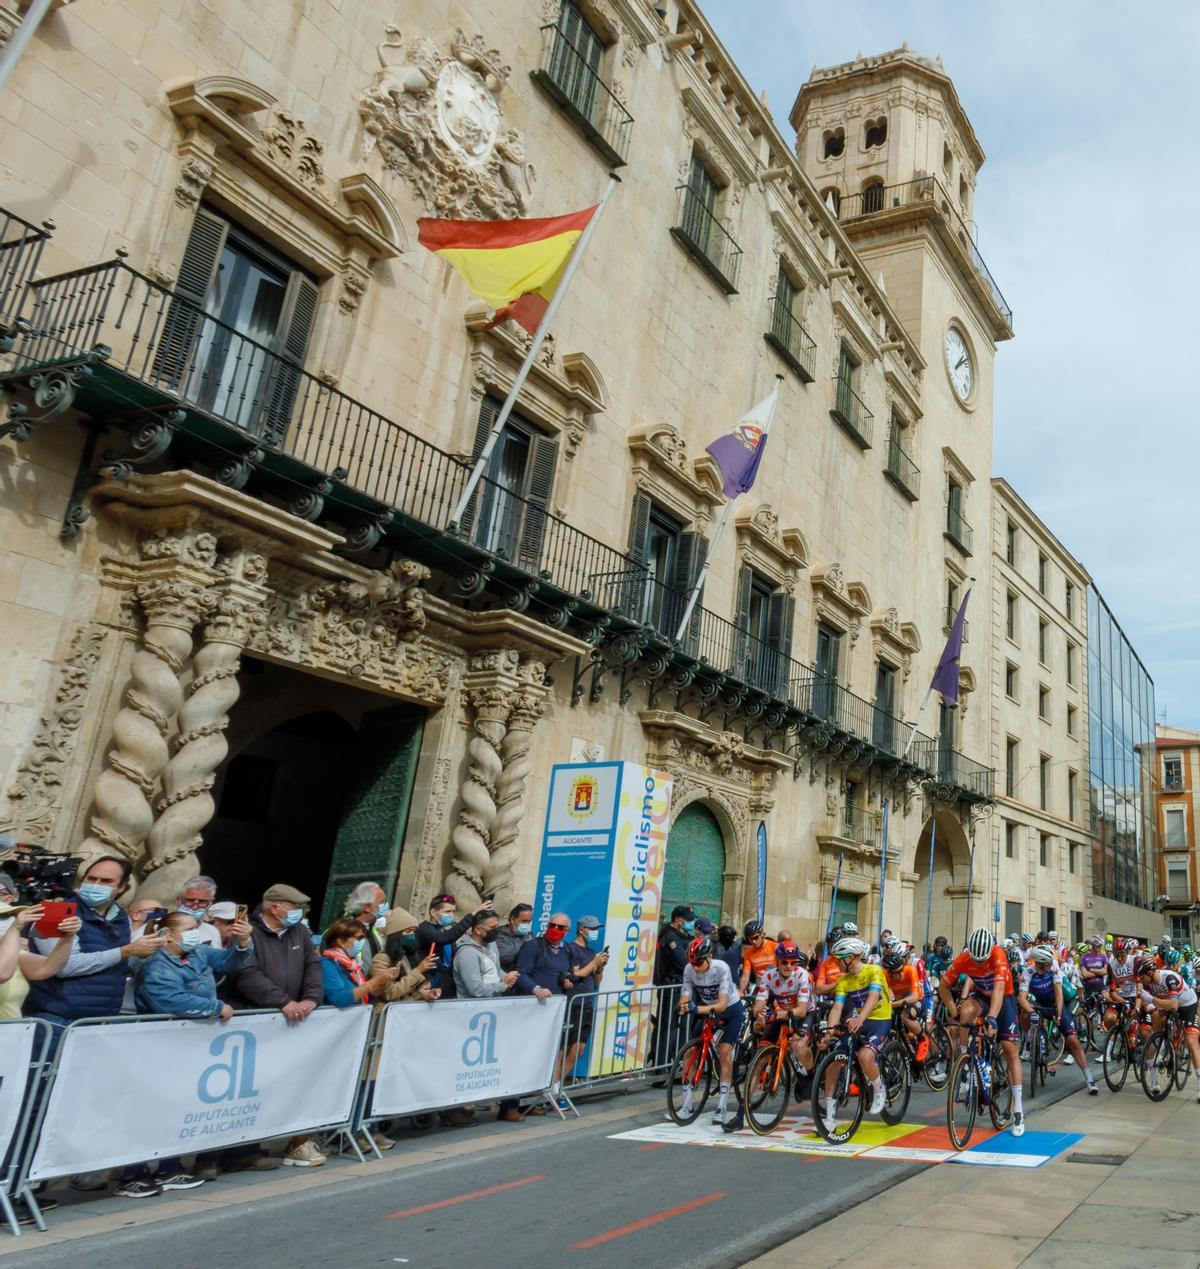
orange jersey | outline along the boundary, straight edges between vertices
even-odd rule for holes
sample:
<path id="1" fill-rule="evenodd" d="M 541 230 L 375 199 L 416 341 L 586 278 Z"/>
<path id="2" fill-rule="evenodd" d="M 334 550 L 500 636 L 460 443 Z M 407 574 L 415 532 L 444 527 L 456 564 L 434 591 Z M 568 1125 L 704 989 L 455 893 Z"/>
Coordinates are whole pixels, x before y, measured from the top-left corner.
<path id="1" fill-rule="evenodd" d="M 774 940 L 764 938 L 762 944 L 756 948 L 748 944 L 743 945 L 741 952 L 743 971 L 749 969 L 756 982 L 760 980 L 765 970 L 775 965 L 775 954 L 776 944 Z"/>
<path id="2" fill-rule="evenodd" d="M 900 1001 L 911 995 L 920 996 L 920 991 L 917 970 L 911 965 L 905 965 L 895 973 L 887 972 L 887 978 L 893 1001 Z"/>
<path id="3" fill-rule="evenodd" d="M 1006 953 L 1003 948 L 996 945 L 985 962 L 975 961 L 965 949 L 957 955 L 943 977 L 943 981 L 950 988 L 955 987 L 964 976 L 972 980 L 980 997 L 989 999 L 997 979 L 1003 984 L 1003 995 L 1008 996 L 1014 995 L 1014 987 Z"/>
<path id="4" fill-rule="evenodd" d="M 817 971 L 815 983 L 817 987 L 828 988 L 833 987 L 844 974 L 844 970 L 836 958 L 828 955 L 820 964 Z"/>

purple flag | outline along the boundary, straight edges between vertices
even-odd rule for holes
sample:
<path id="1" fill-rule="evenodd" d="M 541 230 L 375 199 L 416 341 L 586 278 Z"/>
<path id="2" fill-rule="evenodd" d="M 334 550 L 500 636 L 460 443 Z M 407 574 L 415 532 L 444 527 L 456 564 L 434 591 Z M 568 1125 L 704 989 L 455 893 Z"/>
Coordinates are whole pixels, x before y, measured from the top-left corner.
<path id="1" fill-rule="evenodd" d="M 940 692 L 945 705 L 952 706 L 957 705 L 959 688 L 960 662 L 963 640 L 966 607 L 971 593 L 969 587 L 959 607 L 944 650 L 931 681 L 930 689 Z"/>
<path id="2" fill-rule="evenodd" d="M 721 470 L 723 492 L 727 498 L 733 499 L 749 490 L 753 484 L 758 472 L 779 390 L 777 385 L 770 395 L 760 402 L 729 432 L 719 437 L 706 447 L 706 452 L 712 456 Z"/>

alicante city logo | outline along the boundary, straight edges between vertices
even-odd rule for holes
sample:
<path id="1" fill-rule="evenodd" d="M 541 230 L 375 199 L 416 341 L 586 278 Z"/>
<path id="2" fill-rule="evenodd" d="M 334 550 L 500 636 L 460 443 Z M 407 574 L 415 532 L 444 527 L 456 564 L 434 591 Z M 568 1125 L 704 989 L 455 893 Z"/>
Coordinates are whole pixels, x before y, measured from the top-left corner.
<path id="1" fill-rule="evenodd" d="M 585 820 L 595 812 L 598 786 L 594 777 L 584 775 L 576 779 L 571 787 L 567 813 L 576 820 Z"/>

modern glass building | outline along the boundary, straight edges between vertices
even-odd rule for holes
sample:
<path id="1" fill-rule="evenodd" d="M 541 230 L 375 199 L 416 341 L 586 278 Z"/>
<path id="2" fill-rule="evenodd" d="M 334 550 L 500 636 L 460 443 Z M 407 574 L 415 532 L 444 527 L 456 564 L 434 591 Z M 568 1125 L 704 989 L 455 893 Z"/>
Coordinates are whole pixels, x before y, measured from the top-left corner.
<path id="1" fill-rule="evenodd" d="M 1099 592 L 1093 586 L 1088 589 L 1088 681 L 1090 800 L 1093 841 L 1093 891 L 1107 898 L 1146 909 L 1152 907 L 1158 889 L 1155 868 L 1155 808 L 1151 784 L 1155 739 L 1154 683 Z"/>

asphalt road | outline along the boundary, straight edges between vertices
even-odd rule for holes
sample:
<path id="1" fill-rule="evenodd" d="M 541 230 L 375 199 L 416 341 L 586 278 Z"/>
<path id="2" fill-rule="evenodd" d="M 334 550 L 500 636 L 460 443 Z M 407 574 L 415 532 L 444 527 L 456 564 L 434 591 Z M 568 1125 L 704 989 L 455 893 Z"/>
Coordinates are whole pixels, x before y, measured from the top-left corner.
<path id="1" fill-rule="evenodd" d="M 74 1263 L 82 1253 L 91 1269 L 122 1269 L 167 1257 L 171 1263 L 206 1267 L 287 1265 L 291 1269 L 324 1269 L 351 1256 L 357 1266 L 407 1264 L 416 1269 L 453 1269 L 480 1263 L 501 1268 L 586 1260 L 589 1269 L 623 1269 L 630 1264 L 708 1269 L 738 1266 L 918 1171 L 924 1164 L 846 1159 L 748 1149 L 696 1148 L 611 1139 L 618 1133 L 662 1122 L 665 1106 L 661 1090 L 585 1101 L 582 1118 L 556 1134 L 523 1141 L 521 1127 L 481 1141 L 478 1152 L 259 1201 L 238 1202 L 231 1187 L 230 1200 L 211 1212 L 89 1237 L 87 1244 L 37 1248 L 36 1234 L 22 1240 L 20 1263 L 30 1269 Z M 936 1126 L 944 1124 L 944 1098 L 922 1087 L 915 1090 L 905 1122 Z M 1080 1091 L 1079 1075 L 1070 1067 L 1061 1070 L 1040 1105 Z M 403 1139 L 388 1159 L 430 1146 L 436 1135 Z M 119 1210 L 134 1223 L 141 1205 L 125 1201 Z M 629 1114 L 589 1121 L 589 1113 L 626 1109 Z M 459 1141 L 474 1130 L 454 1131 Z"/>

